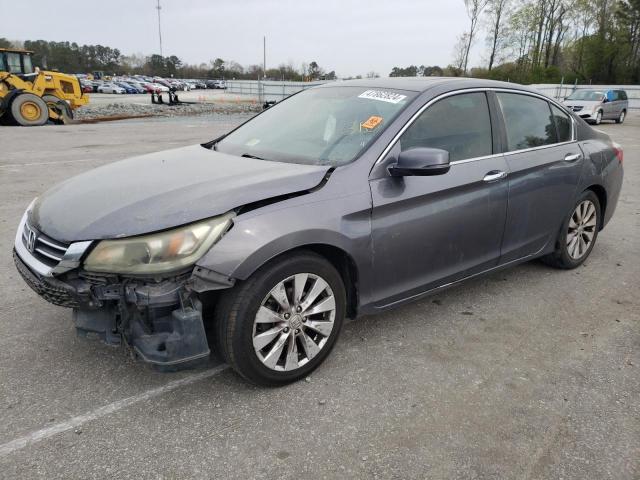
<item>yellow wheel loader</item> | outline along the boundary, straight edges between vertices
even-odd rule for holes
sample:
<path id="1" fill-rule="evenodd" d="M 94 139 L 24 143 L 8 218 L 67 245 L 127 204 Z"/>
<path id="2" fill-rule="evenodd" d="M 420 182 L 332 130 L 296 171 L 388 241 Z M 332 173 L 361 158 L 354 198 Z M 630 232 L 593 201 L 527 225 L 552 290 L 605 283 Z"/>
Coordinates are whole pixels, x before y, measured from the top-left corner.
<path id="1" fill-rule="evenodd" d="M 89 99 L 83 92 L 79 81 L 76 77 L 57 72 L 43 71 L 33 67 L 31 51 L 0 48 L 0 123 L 11 125 L 33 126 L 44 125 L 49 119 L 55 123 L 69 123 L 73 118 L 73 111 L 79 107 L 88 103 Z"/>

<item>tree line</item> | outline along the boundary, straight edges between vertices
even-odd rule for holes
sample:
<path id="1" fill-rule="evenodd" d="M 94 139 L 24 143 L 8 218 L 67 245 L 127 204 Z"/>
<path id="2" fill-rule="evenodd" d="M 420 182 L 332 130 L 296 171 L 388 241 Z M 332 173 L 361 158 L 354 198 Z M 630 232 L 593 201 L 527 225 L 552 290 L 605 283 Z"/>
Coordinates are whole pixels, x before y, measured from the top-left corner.
<path id="1" fill-rule="evenodd" d="M 640 82 L 640 0 L 464 0 L 468 18 L 467 29 L 459 37 L 454 49 L 453 62 L 445 68 L 412 65 L 408 67 L 394 67 L 389 76 L 443 75 L 456 76 L 464 75 L 525 83 L 557 83 L 564 79 L 565 83 L 635 84 Z M 469 68 L 470 49 L 481 39 L 481 32 L 485 33 L 483 63 L 481 67 Z"/>
<path id="2" fill-rule="evenodd" d="M 10 41 L 5 38 L 0 38 L 0 48 L 22 48 L 33 51 L 33 64 L 42 68 L 69 73 L 88 73 L 100 71 L 113 75 L 136 74 L 165 77 L 188 78 L 261 79 L 304 81 L 337 78 L 335 71 L 327 71 L 314 61 L 297 66 L 292 63 L 280 65 L 276 68 L 268 68 L 264 73 L 262 65 L 254 65 L 244 66 L 234 61 L 226 61 L 220 58 L 213 59 L 209 62 L 196 65 L 185 64 L 179 57 L 172 55 L 164 57 L 157 54 L 147 55 L 140 54 L 124 55 L 120 50 L 100 45 L 80 45 L 74 42 L 57 42 L 41 40 L 27 40 L 23 42 Z"/>

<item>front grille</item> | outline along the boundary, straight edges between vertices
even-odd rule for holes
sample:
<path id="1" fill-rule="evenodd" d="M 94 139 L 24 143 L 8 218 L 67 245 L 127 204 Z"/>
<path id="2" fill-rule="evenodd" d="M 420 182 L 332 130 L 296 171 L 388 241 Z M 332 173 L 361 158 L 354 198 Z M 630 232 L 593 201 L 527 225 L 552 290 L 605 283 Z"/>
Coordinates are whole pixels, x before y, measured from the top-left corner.
<path id="1" fill-rule="evenodd" d="M 574 112 L 576 112 L 580 111 L 585 107 L 581 106 L 574 106 L 572 107 Z"/>
<path id="2" fill-rule="evenodd" d="M 32 254 L 36 259 L 48 266 L 53 268 L 62 260 L 69 246 L 69 245 L 55 240 L 45 235 L 29 225 L 25 222 L 22 234 L 22 241 L 24 245 Z"/>
<path id="3" fill-rule="evenodd" d="M 73 288 L 58 280 L 51 278 L 43 278 L 31 271 L 18 256 L 14 249 L 13 254 L 14 262 L 18 271 L 29 286 L 44 299 L 53 304 L 64 307 L 75 308 L 79 307 L 79 303 L 71 293 Z"/>

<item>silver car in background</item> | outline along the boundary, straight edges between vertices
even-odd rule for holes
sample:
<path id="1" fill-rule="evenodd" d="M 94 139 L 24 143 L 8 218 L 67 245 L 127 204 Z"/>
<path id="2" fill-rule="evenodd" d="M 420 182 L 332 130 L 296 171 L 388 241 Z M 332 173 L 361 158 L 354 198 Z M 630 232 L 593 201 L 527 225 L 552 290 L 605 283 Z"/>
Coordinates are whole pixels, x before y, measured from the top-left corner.
<path id="1" fill-rule="evenodd" d="M 628 98 L 626 92 L 622 90 L 606 89 L 602 90 L 590 89 L 581 89 L 573 92 L 570 96 L 566 97 L 564 103 L 566 107 L 574 112 L 586 121 L 599 125 L 602 120 L 613 120 L 617 123 L 623 123 L 628 110 Z"/>

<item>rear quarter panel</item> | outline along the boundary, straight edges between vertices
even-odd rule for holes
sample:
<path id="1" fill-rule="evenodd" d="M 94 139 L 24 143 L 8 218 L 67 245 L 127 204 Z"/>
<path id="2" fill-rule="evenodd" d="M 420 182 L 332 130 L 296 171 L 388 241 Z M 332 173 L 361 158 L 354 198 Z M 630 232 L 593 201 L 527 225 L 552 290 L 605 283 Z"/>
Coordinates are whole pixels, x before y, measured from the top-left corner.
<path id="1" fill-rule="evenodd" d="M 616 157 L 610 137 L 604 133 L 587 125 L 583 120 L 578 118 L 578 138 L 585 157 L 583 164 L 583 170 L 581 175 L 579 192 L 594 186 L 598 186 L 604 189 L 606 197 L 602 227 L 604 227 L 613 216 L 621 189 L 623 177 L 623 167 Z"/>

